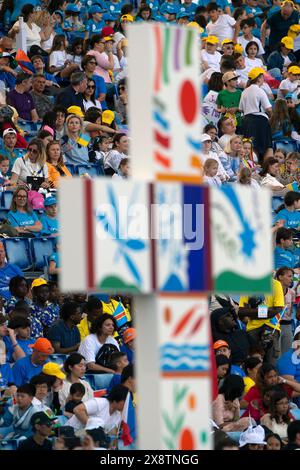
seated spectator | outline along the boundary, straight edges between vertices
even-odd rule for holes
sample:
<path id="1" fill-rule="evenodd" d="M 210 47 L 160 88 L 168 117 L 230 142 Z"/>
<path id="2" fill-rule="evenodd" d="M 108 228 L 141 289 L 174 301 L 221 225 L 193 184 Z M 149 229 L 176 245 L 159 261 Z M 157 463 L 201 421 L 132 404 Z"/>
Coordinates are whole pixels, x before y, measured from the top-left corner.
<path id="1" fill-rule="evenodd" d="M 64 364 L 64 370 L 66 374 L 66 378 L 64 379 L 62 388 L 59 391 L 59 401 L 62 408 L 64 407 L 72 384 L 79 383 L 83 385 L 85 389 L 85 393 L 82 400 L 84 402 L 94 397 L 93 391 L 90 385 L 87 381 L 83 379 L 86 371 L 85 359 L 81 354 L 77 353 L 73 353 L 69 355 Z"/>
<path id="2" fill-rule="evenodd" d="M 31 345 L 32 349 L 32 355 L 23 357 L 17 360 L 12 369 L 14 378 L 14 383 L 18 386 L 28 383 L 34 375 L 41 373 L 44 365 L 48 362 L 49 355 L 53 354 L 54 350 L 49 340 L 45 338 L 38 338 L 35 343 Z"/>
<path id="3" fill-rule="evenodd" d="M 30 330 L 31 324 L 29 319 L 23 316 L 14 315 L 10 320 L 8 324 L 8 328 L 14 330 L 15 335 L 15 339 L 17 343 L 21 348 L 25 354 L 27 356 L 32 354 L 32 348 L 29 346 L 34 343 L 34 339 L 30 338 Z M 10 337 L 10 346 L 13 352 L 14 351 L 13 344 Z"/>
<path id="4" fill-rule="evenodd" d="M 137 334 L 135 328 L 127 328 L 123 333 L 123 343 L 125 343 L 121 346 L 120 350 L 126 354 L 128 359 L 129 363 L 134 363 L 135 339 Z"/>
<path id="5" fill-rule="evenodd" d="M 112 176 L 113 179 L 128 179 L 126 178 L 130 177 L 130 162 L 129 158 L 126 158 L 122 159 L 119 165 L 118 172 L 113 175 Z M 214 164 L 216 164 L 218 170 L 218 166 L 217 162 L 214 161 Z"/>
<path id="6" fill-rule="evenodd" d="M 276 79 L 281 79 L 283 73 L 287 68 L 286 64 L 289 64 L 296 61 L 295 55 L 293 54 L 294 40 L 290 37 L 286 36 L 281 38 L 278 48 L 278 50 L 272 52 L 269 56 L 267 60 L 267 66 L 268 70 L 272 71 Z"/>
<path id="7" fill-rule="evenodd" d="M 6 105 L 0 107 L 0 134 L 3 138 L 3 134 L 6 129 L 14 129 L 16 132 L 17 141 L 15 147 L 19 149 L 26 149 L 28 145 L 26 141 L 23 136 L 24 136 L 24 131 L 17 125 L 19 115 L 14 107 Z"/>
<path id="8" fill-rule="evenodd" d="M 236 126 L 234 120 L 230 117 L 226 117 L 224 116 L 219 120 L 218 125 L 220 137 L 218 142 L 222 149 L 224 150 L 225 147 L 232 137 L 235 136 L 236 130 Z"/>
<path id="9" fill-rule="evenodd" d="M 63 136 L 62 141 L 62 150 L 66 158 L 67 163 L 76 165 L 81 164 L 88 164 L 89 158 L 87 146 L 84 146 L 77 142 L 83 129 L 83 122 L 81 118 L 72 114 L 67 117 L 66 122 L 66 135 Z"/>
<path id="10" fill-rule="evenodd" d="M 25 234 L 29 236 L 34 236 L 35 233 L 40 233 L 42 226 L 36 214 L 29 208 L 28 195 L 28 191 L 22 187 L 18 187 L 14 193 L 12 201 L 10 210 L 7 216 L 9 223 L 17 230 L 18 234 Z"/>
<path id="11" fill-rule="evenodd" d="M 242 378 L 236 375 L 228 375 L 224 380 L 223 384 L 220 389 L 217 398 L 213 401 L 212 410 L 213 421 L 218 425 L 218 427 L 226 432 L 241 431 L 245 430 L 249 424 L 249 418 L 240 418 L 240 409 L 239 398 L 242 395 L 244 387 L 244 383 Z"/>
<path id="12" fill-rule="evenodd" d="M 33 414 L 31 417 L 30 423 L 32 427 L 33 432 L 32 436 L 20 442 L 17 449 L 19 451 L 35 451 L 33 450 L 42 451 L 47 451 L 52 450 L 52 442 L 48 438 L 53 433 L 52 425 L 53 427 L 53 422 L 45 412 L 41 411 Z"/>
<path id="13" fill-rule="evenodd" d="M 261 183 L 260 181 L 261 186 L 266 187 L 272 191 L 274 195 L 280 196 L 284 196 L 288 190 L 286 189 L 284 185 L 280 183 L 278 178 L 279 176 L 279 164 L 278 160 L 272 157 L 268 157 L 264 162 L 262 166 L 262 171 L 259 173 L 262 178 Z"/>
<path id="14" fill-rule="evenodd" d="M 227 143 L 224 148 L 224 153 L 220 155 L 220 160 L 226 172 L 229 177 L 229 181 L 236 181 L 238 172 L 240 167 L 241 161 L 242 139 L 236 135 L 231 137 Z"/>
<path id="15" fill-rule="evenodd" d="M 226 376 L 230 374 L 230 359 L 226 356 L 221 354 L 217 354 L 215 359 L 216 359 L 217 374 L 218 388 L 219 388 L 219 390 L 223 383 Z"/>
<path id="16" fill-rule="evenodd" d="M 285 307 L 285 312 L 281 320 L 280 324 L 281 328 L 280 343 L 281 356 L 289 350 L 291 346 L 293 341 L 292 324 L 292 318 L 294 305 L 296 294 L 294 290 L 289 287 L 293 284 L 294 271 L 290 268 L 286 267 L 282 267 L 276 271 L 275 278 L 281 283 L 284 293 Z M 298 308 L 295 313 L 298 314 Z"/>
<path id="17" fill-rule="evenodd" d="M 48 337 L 52 343 L 53 346 L 56 353 L 63 354 L 68 354 L 77 350 L 80 344 L 80 335 L 79 331 L 77 327 L 81 320 L 81 312 L 80 308 L 78 304 L 74 302 L 68 302 L 62 305 L 60 315 L 61 319 L 51 325 L 48 333 Z"/>
<path id="18" fill-rule="evenodd" d="M 74 408 L 79 405 L 83 403 L 83 397 L 85 394 L 85 387 L 80 383 L 75 383 L 71 385 L 69 395 L 66 402 L 65 407 L 64 416 L 71 418 L 74 414 Z"/>
<path id="19" fill-rule="evenodd" d="M 260 426 L 253 427 L 251 424 L 241 435 L 239 441 L 239 445 L 240 449 L 248 451 L 252 451 L 265 450 L 266 446 L 265 437 L 265 432 L 263 427 L 259 425 Z"/>
<path id="20" fill-rule="evenodd" d="M 297 66 L 289 66 L 287 74 L 287 78 L 281 81 L 281 82 L 278 89 L 277 98 L 285 98 L 288 94 L 289 93 L 293 93 L 299 87 L 298 83 L 300 72 L 300 68 Z"/>
<path id="21" fill-rule="evenodd" d="M 31 61 L 34 67 L 36 75 L 43 75 L 46 79 L 46 88 L 47 94 L 52 94 L 53 88 L 54 86 L 58 91 L 59 87 L 59 86 L 56 79 L 54 75 L 47 72 L 45 72 L 45 64 L 42 56 L 40 55 L 36 55 L 31 58 Z"/>
<path id="22" fill-rule="evenodd" d="M 29 91 L 32 85 L 32 76 L 27 73 L 19 72 L 16 78 L 16 84 L 15 88 L 8 93 L 7 98 L 7 102 L 16 109 L 20 117 L 25 120 L 30 121 L 37 122 L 39 119 L 34 103 L 33 99 Z"/>
<path id="23" fill-rule="evenodd" d="M 100 103 L 104 101 L 105 100 L 106 92 L 106 88 L 104 78 L 94 73 L 97 65 L 97 61 L 96 60 L 93 56 L 89 55 L 85 55 L 82 60 L 81 65 L 82 69 L 85 73 L 88 79 L 93 79 L 95 83 L 95 98 L 100 101 Z"/>
<path id="24" fill-rule="evenodd" d="M 259 189 L 259 185 L 257 181 L 252 177 L 253 174 L 251 169 L 246 167 L 242 168 L 241 167 L 238 173 L 237 180 L 240 184 L 245 185 L 253 187 L 251 188 Z"/>
<path id="25" fill-rule="evenodd" d="M 276 392 L 271 396 L 270 409 L 270 413 L 265 414 L 261 419 L 261 424 L 266 427 L 272 432 L 278 434 L 283 441 L 287 444 L 287 430 L 289 423 L 293 421 L 294 419 L 290 412 L 289 407 L 289 399 L 288 395 L 284 392 Z"/>
<path id="26" fill-rule="evenodd" d="M 33 405 L 39 407 L 41 411 L 47 412 L 50 415 L 54 414 L 49 407 L 50 402 L 49 400 L 49 396 L 51 392 L 51 387 L 53 383 L 53 377 L 51 377 L 42 372 L 39 374 L 32 377 L 29 383 L 34 386 L 36 391 L 35 395 L 32 402 Z"/>
<path id="27" fill-rule="evenodd" d="M 25 302 L 25 304 L 29 306 L 31 304 L 31 300 L 28 295 L 29 293 L 29 289 L 26 278 L 22 276 L 15 276 L 10 280 L 9 284 L 10 300 L 6 303 L 5 308 L 6 313 L 9 315 L 10 311 L 14 309 L 16 304 L 20 302 Z"/>
<path id="28" fill-rule="evenodd" d="M 118 351 L 120 349 L 116 340 L 112 337 L 117 328 L 115 320 L 110 314 L 103 314 L 93 322 L 90 329 L 91 333 L 81 343 L 78 352 L 84 356 L 89 372 L 98 372 L 115 373 L 115 371 L 109 367 L 109 363 L 112 352 Z"/>
<path id="29" fill-rule="evenodd" d="M 40 187 L 46 189 L 50 187 L 48 180 L 48 168 L 46 164 L 46 156 L 43 143 L 40 139 L 34 138 L 29 142 L 28 146 L 28 150 L 24 157 L 17 159 L 14 164 L 12 170 L 11 184 L 23 183 L 28 184 L 32 184 L 32 179 L 28 180 L 27 177 L 35 177 L 44 178 L 44 181 L 40 183 Z M 38 187 L 36 185 L 35 190 Z"/>
<path id="30" fill-rule="evenodd" d="M 126 353 L 120 352 L 114 352 L 116 353 L 112 353 L 110 360 L 110 366 L 114 371 L 115 369 L 115 374 L 112 379 L 107 389 L 108 393 L 117 385 L 121 385 L 121 375 L 125 367 L 129 366 L 129 362 Z"/>
<path id="31" fill-rule="evenodd" d="M 226 341 L 222 340 L 217 340 L 213 345 L 214 352 L 216 357 L 216 361 L 219 355 L 223 355 L 227 357 L 229 360 L 230 367 L 229 370 L 230 374 L 235 375 L 240 375 L 241 377 L 245 377 L 245 373 L 243 369 L 239 366 L 235 364 L 232 364 L 231 354 L 231 350 L 228 343 Z M 249 350 L 249 355 L 250 353 L 250 348 Z"/>
<path id="32" fill-rule="evenodd" d="M 266 435 L 266 444 L 267 442 L 266 450 L 274 450 L 278 451 L 282 450 L 283 444 L 283 443 L 279 435 L 277 434 L 271 433 Z"/>
<path id="33" fill-rule="evenodd" d="M 51 196 L 46 198 L 44 202 L 45 212 L 40 219 L 42 224 L 42 228 L 41 235 L 52 236 L 57 236 L 59 231 L 59 225 L 57 215 L 57 201 L 55 197 Z"/>
<path id="34" fill-rule="evenodd" d="M 12 278 L 16 276 L 23 276 L 23 272 L 21 270 L 17 265 L 10 263 L 6 262 L 6 255 L 4 246 L 2 242 L 0 242 L 0 294 L 2 298 L 6 299 L 10 299 L 11 295 L 9 288 L 9 284 Z"/>
<path id="35" fill-rule="evenodd" d="M 244 394 L 245 394 L 254 386 L 255 386 L 257 378 L 257 374 L 260 368 L 262 363 L 260 359 L 256 357 L 248 357 L 245 362 L 244 364 L 244 368 L 246 375 L 243 379 L 245 387 L 244 390 Z"/>
<path id="36" fill-rule="evenodd" d="M 92 78 L 88 78 L 87 87 L 83 94 L 83 98 L 84 110 L 86 111 L 91 107 L 97 107 L 98 109 L 102 109 L 100 101 L 95 97 L 95 92 L 96 86 L 95 82 Z"/>
<path id="37" fill-rule="evenodd" d="M 44 75 L 39 74 L 35 74 L 32 81 L 32 90 L 30 93 L 33 99 L 35 109 L 36 109 L 39 118 L 42 119 L 45 113 L 52 110 L 52 102 L 50 98 L 44 94 L 46 87 L 46 79 Z"/>
<path id="38" fill-rule="evenodd" d="M 288 442 L 287 446 L 284 447 L 283 450 L 296 450 L 300 449 L 300 420 L 295 420 L 288 425 L 287 434 L 288 438 Z"/>
<path id="39" fill-rule="evenodd" d="M 37 278 L 31 283 L 32 295 L 33 300 L 30 309 L 30 314 L 32 333 L 32 337 L 36 339 L 43 335 L 46 336 L 49 329 L 52 325 L 59 317 L 60 309 L 58 305 L 55 305 L 49 302 L 49 287 L 46 280 L 42 278 Z"/>
<path id="40" fill-rule="evenodd" d="M 18 386 L 16 397 L 16 403 L 11 407 L 7 407 L 3 416 L 0 420 L 0 426 L 7 427 L 11 426 L 12 430 L 4 436 L 6 439 L 19 437 L 24 436 L 28 437 L 31 433 L 31 418 L 33 414 L 39 411 L 40 409 L 31 404 L 35 393 L 35 387 L 27 383 L 22 385 Z"/>
<path id="41" fill-rule="evenodd" d="M 64 89 L 61 93 L 57 95 L 56 100 L 56 105 L 63 106 L 66 110 L 71 106 L 79 106 L 83 112 L 84 111 L 83 98 L 83 93 L 85 92 L 87 85 L 87 79 L 86 75 L 82 72 L 73 72 L 70 78 L 70 85 Z"/>
<path id="42" fill-rule="evenodd" d="M 90 41 L 91 50 L 88 51 L 87 55 L 91 55 L 96 59 L 97 65 L 94 72 L 97 75 L 103 78 L 106 84 L 111 84 L 111 78 L 108 70 L 114 70 L 114 58 L 113 54 L 111 50 L 105 52 L 106 42 L 104 38 L 100 35 L 93 35 Z"/>
<path id="43" fill-rule="evenodd" d="M 127 135 L 123 133 L 119 133 L 114 136 L 113 141 L 113 148 L 108 153 L 105 159 L 104 164 L 105 175 L 112 175 L 118 172 L 118 170 L 121 160 L 128 157 L 128 139 Z"/>
<path id="44" fill-rule="evenodd" d="M 54 133 L 53 129 L 48 126 L 46 126 L 44 126 L 44 127 L 40 129 L 37 135 L 37 138 L 41 140 L 43 142 L 45 149 L 47 145 L 54 140 Z M 47 128 L 47 127 L 48 127 L 48 131 Z"/>
<path id="45" fill-rule="evenodd" d="M 284 205 L 279 207 L 276 212 L 277 212 L 276 219 L 275 217 L 275 222 L 280 221 L 284 221 L 284 227 L 291 229 L 300 230 L 300 211 L 299 213 L 300 205 L 300 192 L 290 191 L 285 194 L 284 200 Z"/>
<path id="46" fill-rule="evenodd" d="M 17 148 L 16 149 L 17 137 L 17 133 L 14 129 L 10 128 L 7 129 L 3 131 L 3 144 L 4 144 L 1 150 L 1 155 L 5 156 L 9 158 L 9 171 L 8 175 L 10 176 L 11 175 L 11 171 L 15 162 L 17 158 L 21 157 L 23 155 L 23 151 Z"/>
<path id="47" fill-rule="evenodd" d="M 275 269 L 282 267 L 287 267 L 292 269 L 299 265 L 299 256 L 295 255 L 291 250 L 293 243 L 293 234 L 291 230 L 283 227 L 281 227 L 277 230 L 276 237 L 276 246 L 274 252 L 274 259 Z"/>
<path id="48" fill-rule="evenodd" d="M 1 54 L 0 52 L 0 78 L 1 86 L 3 86 L 8 89 L 12 89 L 14 88 L 16 83 L 15 78 L 17 74 L 16 70 L 12 67 L 15 67 L 14 62 L 14 58 L 10 53 L 6 52 L 2 52 Z"/>
<path id="49" fill-rule="evenodd" d="M 270 123 L 272 135 L 272 140 L 280 140 L 286 138 L 291 138 L 292 126 L 288 110 L 287 104 L 285 99 L 276 99 L 273 109 L 272 115 L 270 119 Z"/>
<path id="50" fill-rule="evenodd" d="M 68 421 L 66 425 L 72 426 L 76 430 L 84 428 L 87 429 L 93 429 L 102 427 L 106 433 L 111 435 L 118 430 L 121 423 L 121 413 L 124 407 L 125 401 L 129 390 L 121 384 L 113 389 L 107 398 L 94 398 L 83 403 L 75 408 L 74 411 L 75 416 Z"/>
<path id="51" fill-rule="evenodd" d="M 279 182 L 285 185 L 287 185 L 294 182 L 297 182 L 299 188 L 300 186 L 300 164 L 299 166 L 300 157 L 298 152 L 292 152 L 286 157 L 285 164 L 285 172 L 278 177 Z"/>
<path id="52" fill-rule="evenodd" d="M 96 297 L 90 296 L 86 304 L 85 309 L 86 313 L 83 316 L 81 321 L 77 327 L 80 333 L 80 340 L 83 341 L 90 333 L 91 325 L 93 321 L 100 317 L 103 313 L 103 308 L 101 300 Z"/>
<path id="53" fill-rule="evenodd" d="M 54 140 L 48 144 L 46 148 L 47 162 L 48 171 L 49 177 L 49 182 L 51 186 L 57 189 L 59 185 L 60 179 L 63 177 L 72 177 L 71 173 L 65 165 L 64 160 L 59 141 Z"/>
<path id="54" fill-rule="evenodd" d="M 5 364 L 12 360 L 18 361 L 17 360 L 25 356 L 24 352 L 18 343 L 16 339 L 16 335 L 14 330 L 6 327 L 7 319 L 2 315 L 0 315 L 0 363 Z M 5 373 L 7 374 L 7 370 Z"/>
<path id="55" fill-rule="evenodd" d="M 300 327 L 298 326 L 294 333 L 294 337 L 293 342 L 289 350 L 282 355 L 279 359 L 277 363 L 278 370 L 283 379 L 287 381 L 288 385 L 290 381 L 300 384 L 300 363 L 299 359 L 300 351 Z M 300 406 L 300 400 L 297 393 L 293 397 L 297 405 Z"/>

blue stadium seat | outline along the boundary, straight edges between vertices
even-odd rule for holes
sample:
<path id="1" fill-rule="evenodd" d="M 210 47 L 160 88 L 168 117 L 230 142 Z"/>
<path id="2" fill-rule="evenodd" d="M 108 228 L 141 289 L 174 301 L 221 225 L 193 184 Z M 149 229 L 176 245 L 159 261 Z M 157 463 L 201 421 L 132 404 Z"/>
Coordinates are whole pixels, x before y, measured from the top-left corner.
<path id="1" fill-rule="evenodd" d="M 9 262 L 17 265 L 22 271 L 31 270 L 33 265 L 30 250 L 29 239 L 25 238 L 8 238 L 1 240 L 4 242 L 7 260 Z"/>
<path id="2" fill-rule="evenodd" d="M 34 265 L 34 269 L 38 271 L 43 271 L 45 266 L 48 266 L 45 262 L 45 257 L 49 257 L 54 252 L 54 248 L 52 239 L 47 237 L 41 238 L 39 237 L 31 239 L 31 249 L 32 257 Z"/>
<path id="3" fill-rule="evenodd" d="M 18 441 L 15 439 L 10 439 L 6 440 L 0 440 L 0 452 L 6 450 L 16 450 L 18 446 Z"/>
<path id="4" fill-rule="evenodd" d="M 49 357 L 49 361 L 52 362 L 53 362 L 59 365 L 63 365 L 68 356 L 64 354 L 51 354 Z"/>
<path id="5" fill-rule="evenodd" d="M 90 385 L 93 390 L 96 390 L 95 386 L 95 382 L 94 375 L 92 374 L 86 374 L 83 379 L 87 381 Z"/>
<path id="6" fill-rule="evenodd" d="M 113 374 L 108 374 L 104 373 L 106 374 L 94 374 L 95 388 L 97 390 L 106 389 L 109 385 L 113 377 Z"/>
<path id="7" fill-rule="evenodd" d="M 2 221 L 7 218 L 8 212 L 9 214 L 9 209 L 4 209 L 0 208 L 0 221 Z"/>
<path id="8" fill-rule="evenodd" d="M 1 203 L 1 207 L 5 208 L 6 209 L 10 209 L 13 196 L 13 192 L 11 191 L 4 191 L 2 194 Z"/>
<path id="9" fill-rule="evenodd" d="M 69 170 L 72 175 L 77 175 L 78 173 L 77 174 L 77 169 L 75 165 L 71 164 L 66 164 L 67 169 Z"/>
<path id="10" fill-rule="evenodd" d="M 98 176 L 100 174 L 96 165 L 77 165 L 78 174 L 81 175 L 86 173 L 92 177 L 93 178 Z"/>
<path id="11" fill-rule="evenodd" d="M 28 136 L 36 136 L 38 129 L 37 123 L 31 121 L 21 120 L 19 118 L 18 123 L 19 126 L 26 132 Z"/>

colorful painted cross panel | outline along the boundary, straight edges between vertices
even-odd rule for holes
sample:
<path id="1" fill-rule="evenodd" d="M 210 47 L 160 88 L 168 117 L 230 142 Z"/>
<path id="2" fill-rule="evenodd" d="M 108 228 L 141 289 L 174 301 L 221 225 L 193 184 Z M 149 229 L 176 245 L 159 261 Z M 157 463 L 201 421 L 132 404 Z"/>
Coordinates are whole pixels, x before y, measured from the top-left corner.
<path id="1" fill-rule="evenodd" d="M 201 131 L 200 108 L 199 60 L 197 34 L 193 28 L 184 28 L 168 25 L 157 25 L 153 23 L 148 25 L 133 25 L 129 30 L 130 51 L 129 66 L 129 74 L 135 78 L 129 85 L 129 92 L 131 107 L 130 111 L 132 143 L 131 149 L 133 170 L 136 177 L 145 179 L 156 180 L 189 182 L 200 183 L 200 148 L 199 135 Z M 147 50 L 147 57 L 142 66 L 136 58 L 144 56 Z M 142 29 L 141 39 L 138 43 L 134 40 Z M 141 159 L 142 154 L 148 157 Z"/>
<path id="2" fill-rule="evenodd" d="M 211 229 L 213 250 L 212 257 L 212 268 L 214 287 L 215 292 L 244 293 L 266 293 L 271 291 L 271 277 L 273 266 L 271 235 L 270 228 L 272 224 L 271 219 L 270 194 L 266 189 L 257 190 L 238 185 L 227 185 L 220 188 L 211 188 L 210 193 L 210 209 L 212 225 Z"/>

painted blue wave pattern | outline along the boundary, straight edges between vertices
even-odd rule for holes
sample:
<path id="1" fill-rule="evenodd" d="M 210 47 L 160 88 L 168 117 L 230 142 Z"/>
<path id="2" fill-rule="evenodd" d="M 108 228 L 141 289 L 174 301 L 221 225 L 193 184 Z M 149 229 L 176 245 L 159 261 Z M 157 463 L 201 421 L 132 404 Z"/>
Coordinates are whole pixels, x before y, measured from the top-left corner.
<path id="1" fill-rule="evenodd" d="M 210 350 L 208 345 L 204 345 L 202 346 L 186 344 L 177 345 L 173 343 L 167 343 L 160 348 L 160 358 L 161 370 L 166 371 L 207 371 L 209 367 Z"/>

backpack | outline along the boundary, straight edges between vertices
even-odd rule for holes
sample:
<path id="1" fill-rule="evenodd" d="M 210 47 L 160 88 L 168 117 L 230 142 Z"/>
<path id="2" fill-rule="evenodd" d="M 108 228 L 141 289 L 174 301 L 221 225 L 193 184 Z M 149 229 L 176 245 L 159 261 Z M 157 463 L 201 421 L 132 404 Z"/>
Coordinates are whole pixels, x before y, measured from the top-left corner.
<path id="1" fill-rule="evenodd" d="M 101 347 L 96 356 L 95 360 L 96 364 L 100 365 L 107 368 L 110 368 L 111 355 L 115 352 L 119 352 L 118 348 L 113 344 L 107 343 Z"/>

